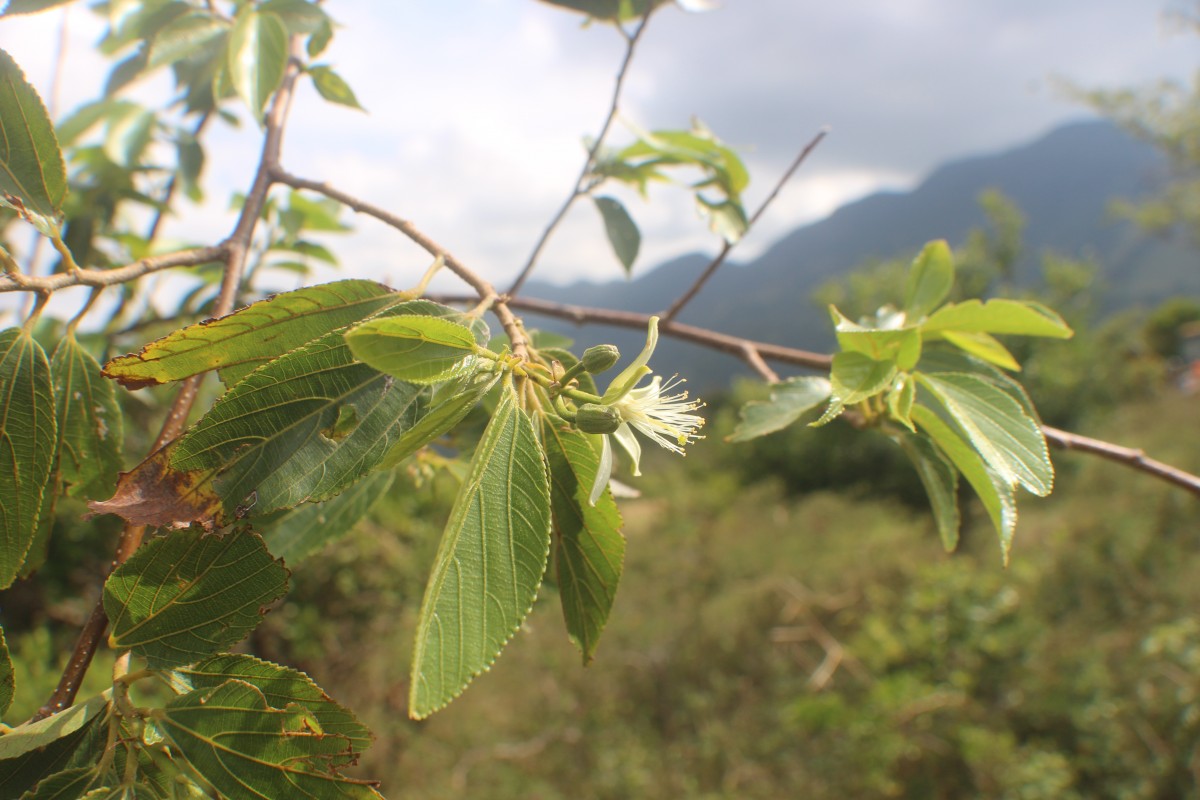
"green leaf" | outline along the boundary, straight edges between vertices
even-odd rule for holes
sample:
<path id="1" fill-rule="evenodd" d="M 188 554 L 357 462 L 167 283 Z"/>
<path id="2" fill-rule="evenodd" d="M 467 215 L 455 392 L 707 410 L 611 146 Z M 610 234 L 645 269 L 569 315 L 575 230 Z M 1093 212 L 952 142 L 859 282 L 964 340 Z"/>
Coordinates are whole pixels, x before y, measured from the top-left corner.
<path id="1" fill-rule="evenodd" d="M 919 361 L 922 349 L 921 331 L 914 325 L 900 328 L 877 328 L 865 327 L 847 318 L 832 304 L 829 309 L 833 321 L 839 346 L 843 351 L 863 353 L 876 361 L 894 361 L 899 369 L 910 370 Z"/>
<path id="2" fill-rule="evenodd" d="M 21 329 L 0 330 L 0 589 L 9 586 L 20 571 L 37 531 L 42 503 L 53 466 L 57 436 L 50 366 L 40 345 Z"/>
<path id="3" fill-rule="evenodd" d="M 655 8 L 671 0 L 543 0 L 543 2 L 566 9 L 583 13 L 592 18 L 612 22 L 623 22 L 635 18 L 644 16 Z"/>
<path id="4" fill-rule="evenodd" d="M 310 58 L 316 58 L 325 50 L 332 38 L 334 33 L 332 24 L 328 19 L 310 36 L 306 46 L 306 52 Z"/>
<path id="5" fill-rule="evenodd" d="M 104 606 L 111 624 L 110 645 L 146 657 L 149 669 L 163 669 L 190 663 L 237 643 L 262 620 L 263 609 L 286 592 L 288 570 L 272 558 L 260 536 L 251 532 L 235 531 L 222 536 L 180 531 L 147 542 L 109 577 L 104 586 Z"/>
<path id="6" fill-rule="evenodd" d="M 66 171 L 53 125 L 37 92 L 26 80 L 20 68 L 7 52 L 0 50 L 0 195 L 9 195 L 26 208 L 47 217 L 57 217 L 67 193 Z"/>
<path id="7" fill-rule="evenodd" d="M 282 83 L 288 60 L 288 36 L 286 27 L 277 14 L 257 12 L 252 5 L 246 5 L 237 15 L 230 35 L 227 53 L 227 67 L 232 84 L 239 96 L 247 103 L 256 119 L 261 119 L 267 101 Z"/>
<path id="8" fill-rule="evenodd" d="M 113 385 L 103 379 L 99 365 L 91 355 L 79 345 L 73 334 L 69 334 L 58 343 L 51 360 L 51 375 L 56 402 L 58 441 L 58 471 L 69 495 L 100 498 L 110 496 L 114 489 L 122 466 L 123 415 L 117 401 Z"/>
<path id="9" fill-rule="evenodd" d="M 419 315 L 399 315 L 368 321 L 354 327 L 345 334 L 345 339 L 355 357 L 378 370 L 405 381 L 424 384 L 444 381 L 464 374 L 474 363 L 467 358 L 476 350 L 475 336 L 466 326 L 444 318 Z"/>
<path id="10" fill-rule="evenodd" d="M 397 465 L 424 446 L 453 429 L 488 393 L 500 378 L 500 372 L 480 372 L 466 375 L 457 381 L 448 382 L 437 389 L 427 406 L 421 410 L 418 420 L 406 430 L 388 452 L 379 465 L 379 469 L 387 469 Z"/>
<path id="11" fill-rule="evenodd" d="M 948 425 L 944 422 L 930 409 L 920 404 L 913 407 L 913 419 L 921 433 L 929 437 L 967 480 L 980 498 L 999 537 L 1004 563 L 1007 564 L 1017 520 L 1017 511 L 1014 487 L 1008 484 Z"/>
<path id="12" fill-rule="evenodd" d="M 932 315 L 920 326 L 926 335 L 949 331 L 1021 335 L 1067 339 L 1074 333 L 1055 312 L 1043 305 L 1035 302 L 1003 299 L 992 299 L 983 304 L 978 300 L 970 300 L 956 304 L 947 304 Z"/>
<path id="13" fill-rule="evenodd" d="M 623 265 L 627 275 L 631 273 L 633 264 L 639 252 L 641 241 L 640 231 L 624 206 L 614 198 L 606 196 L 592 198 L 603 219 L 607 236 L 613 251 Z"/>
<path id="14" fill-rule="evenodd" d="M 947 243 L 943 239 L 927 243 L 914 260 L 907 277 L 904 310 L 907 320 L 916 321 L 927 315 L 949 295 L 954 283 L 955 269 L 952 253 Z"/>
<path id="15" fill-rule="evenodd" d="M 365 280 L 344 280 L 275 295 L 223 317 L 183 328 L 143 347 L 140 352 L 115 358 L 105 364 L 104 375 L 132 389 L 179 380 L 216 368 L 226 385 L 235 384 L 259 366 L 330 332 L 359 321 L 399 302 L 400 297 L 382 284 Z"/>
<path id="16" fill-rule="evenodd" d="M 260 12 L 269 12 L 278 15 L 284 22 L 290 35 L 309 35 L 317 32 L 330 23 L 330 17 L 316 4 L 307 0 L 268 0 L 259 6 Z"/>
<path id="17" fill-rule="evenodd" d="M 530 611 L 545 570 L 550 542 L 550 497 L 545 461 L 532 421 L 519 406 L 511 380 L 505 384 L 499 404 L 473 456 L 468 475 L 457 496 L 436 557 L 419 616 L 411 681 L 409 712 L 413 718 L 425 718 L 457 697 L 474 677 L 487 670 Z"/>
<path id="18" fill-rule="evenodd" d="M 915 431 L 911 418 L 911 411 L 915 400 L 916 388 L 916 383 L 910 374 L 902 374 L 893 385 L 887 396 L 888 411 L 891 418 L 911 430 Z"/>
<path id="19" fill-rule="evenodd" d="M 5 638 L 3 629 L 0 627 L 0 718 L 8 711 L 14 696 L 15 688 L 15 676 L 13 666 Z"/>
<path id="20" fill-rule="evenodd" d="M 335 766 L 353 764 L 371 744 L 372 737 L 368 729 L 347 709 L 332 700 L 304 673 L 247 655 L 220 654 L 172 673 L 180 693 L 200 689 L 214 689 L 232 679 L 243 681 L 258 689 L 272 708 L 283 710 L 294 704 L 304 707 L 318 721 L 322 733 L 345 738 L 350 746 L 343 752 L 332 756 L 331 761 Z"/>
<path id="21" fill-rule="evenodd" d="M 315 87 L 322 98 L 328 101 L 360 110 L 364 110 L 349 84 L 337 73 L 328 66 L 318 65 L 309 68 L 308 72 L 312 79 Z"/>
<path id="22" fill-rule="evenodd" d="M 953 552 L 959 543 L 960 516 L 957 499 L 958 473 L 954 466 L 927 436 L 910 433 L 900 433 L 894 437 L 912 462 L 929 498 L 939 534 L 946 552 Z"/>
<path id="23" fill-rule="evenodd" d="M 205 10 L 196 10 L 177 17 L 157 33 L 150 42 L 146 60 L 147 69 L 175 63 L 200 54 L 209 54 L 224 51 L 225 39 L 230 30 L 230 23 L 224 18 Z"/>
<path id="24" fill-rule="evenodd" d="M 305 504 L 260 521 L 252 518 L 251 522 L 264 539 L 271 553 L 283 559 L 285 564 L 293 566 L 308 557 L 318 553 L 350 531 L 370 510 L 377 500 L 390 489 L 394 477 L 392 473 L 380 471 L 353 484 L 336 496 L 324 502 Z"/>
<path id="25" fill-rule="evenodd" d="M 886 390 L 891 384 L 897 373 L 894 361 L 877 361 L 860 352 L 851 351 L 838 353 L 833 357 L 830 377 L 831 393 L 829 406 L 821 418 L 809 425 L 816 427 L 826 424 L 841 414 L 845 407 L 865 400 Z"/>
<path id="26" fill-rule="evenodd" d="M 720 236 L 729 244 L 734 244 L 739 241 L 748 229 L 748 221 L 744 210 L 741 204 L 730 200 L 720 201 L 712 201 L 697 194 L 696 198 L 698 206 L 702 214 L 708 218 L 710 230 Z"/>
<path id="27" fill-rule="evenodd" d="M 198 689 L 172 699 L 165 708 L 152 712 L 161 732 L 183 757 L 186 768 L 226 797 L 250 800 L 278 800 L 282 798 L 381 798 L 369 782 L 346 778 L 335 770 L 351 744 L 345 736 L 323 732 L 316 715 L 298 703 L 279 709 L 270 706 L 263 691 L 246 681 L 231 679 L 214 688 Z"/>
<path id="28" fill-rule="evenodd" d="M 10 16 L 35 13 L 42 11 L 72 2 L 72 0 L 9 0 L 8 4 L 0 16 Z"/>
<path id="29" fill-rule="evenodd" d="M 1018 402 L 987 379 L 967 373 L 917 373 L 917 379 L 933 395 L 965 433 L 975 449 L 1008 486 L 1020 484 L 1036 495 L 1049 495 L 1053 485 L 1053 470 L 1044 436 L 1037 421 L 1029 416 Z"/>
<path id="30" fill-rule="evenodd" d="M 87 766 L 68 769 L 43 778 L 37 783 L 36 788 L 25 793 L 20 800 L 77 800 L 85 795 L 89 788 L 98 782 L 95 766 Z"/>
<path id="31" fill-rule="evenodd" d="M 561 604 L 568 635 L 580 650 L 585 665 L 592 661 L 601 634 L 611 611 L 622 572 L 625 547 L 620 513 L 610 491 L 606 490 L 593 505 L 588 501 L 601 459 L 589 436 L 545 415 L 542 426 L 543 440 L 550 472 L 550 480 L 554 560 Z"/>
<path id="32" fill-rule="evenodd" d="M 827 378 L 805 376 L 792 378 L 772 386 L 770 399 L 766 401 L 752 401 L 743 406 L 740 412 L 741 419 L 731 436 L 726 439 L 731 442 L 743 442 L 781 430 L 797 421 L 801 416 L 829 398 L 832 386 Z"/>
<path id="33" fill-rule="evenodd" d="M 109 707 L 110 690 L 44 719 L 15 727 L 0 737 L 0 797 L 18 798 L 42 779 L 65 768 L 69 760 L 88 734 L 91 727 Z"/>
<path id="34" fill-rule="evenodd" d="M 989 334 L 980 332 L 942 331 L 941 336 L 947 341 L 969 354 L 1006 369 L 1014 371 L 1020 371 L 1020 365 L 1008 350 L 999 341 Z"/>

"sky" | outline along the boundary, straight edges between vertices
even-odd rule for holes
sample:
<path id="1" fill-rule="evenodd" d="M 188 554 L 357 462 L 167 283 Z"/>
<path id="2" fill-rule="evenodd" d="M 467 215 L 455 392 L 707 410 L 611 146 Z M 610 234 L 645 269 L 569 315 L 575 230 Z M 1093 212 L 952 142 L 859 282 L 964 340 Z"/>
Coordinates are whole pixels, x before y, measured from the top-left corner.
<path id="1" fill-rule="evenodd" d="M 642 129 L 686 128 L 694 115 L 743 155 L 752 176 L 746 206 L 755 209 L 804 144 L 825 127 L 829 135 L 732 256 L 747 261 L 791 230 L 875 190 L 905 190 L 946 160 L 1007 149 L 1090 113 L 1058 88 L 1063 81 L 1086 87 L 1131 86 L 1166 77 L 1188 80 L 1197 66 L 1197 38 L 1177 32 L 1164 16 L 1168 0 L 848 0 L 820 3 L 803 0 L 721 0 L 718 9 L 698 14 L 667 6 L 650 21 L 627 79 L 621 116 Z M 572 188 L 584 157 L 583 138 L 600 128 L 625 45 L 607 25 L 581 26 L 582 17 L 534 0 L 452 0 L 404 2 L 330 0 L 324 7 L 341 26 L 323 59 L 349 81 L 368 114 L 327 104 L 305 83 L 297 98 L 284 147 L 284 166 L 293 173 L 327 182 L 404 216 L 501 288 L 517 273 L 545 224 Z M 65 16 L 68 48 L 57 104 L 59 115 L 97 93 L 106 69 L 92 49 L 104 26 L 77 2 L 64 11 L 0 20 L 0 42 L 49 98 L 56 42 Z M 257 128 L 249 122 L 237 130 L 218 126 L 209 142 L 209 202 L 172 220 L 165 234 L 179 241 L 223 238 L 232 224 L 228 193 L 247 189 L 259 145 Z M 635 272 L 687 251 L 715 252 L 719 243 L 698 217 L 689 193 L 668 185 L 652 191 L 649 201 L 618 190 L 644 235 Z M 343 258 L 342 277 L 372 277 L 402 288 L 415 282 L 429 261 L 424 253 L 381 224 L 348 216 L 356 232 L 331 242 Z M 594 207 L 579 203 L 550 243 L 536 274 L 545 280 L 612 279 L 621 275 Z M 150 102 L 170 89 L 164 77 L 137 90 Z M 630 141 L 630 128 L 617 124 L 611 143 Z"/>

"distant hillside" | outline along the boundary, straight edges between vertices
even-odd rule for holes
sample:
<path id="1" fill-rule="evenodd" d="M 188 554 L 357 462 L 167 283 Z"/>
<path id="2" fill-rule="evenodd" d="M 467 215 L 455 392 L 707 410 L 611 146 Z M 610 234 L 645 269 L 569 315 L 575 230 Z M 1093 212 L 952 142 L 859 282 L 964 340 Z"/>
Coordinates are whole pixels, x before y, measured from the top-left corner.
<path id="1" fill-rule="evenodd" d="M 1165 176 L 1165 163 L 1154 150 L 1105 122 L 1091 121 L 1066 125 L 1029 144 L 1005 152 L 953 162 L 936 169 L 920 186 L 908 193 L 878 193 L 842 207 L 823 220 L 795 229 L 751 264 L 726 264 L 680 319 L 738 335 L 814 349 L 829 347 L 828 317 L 807 300 L 816 287 L 870 259 L 912 253 L 929 239 L 942 238 L 958 244 L 970 229 L 985 222 L 977 201 L 982 190 L 996 188 L 1013 200 L 1026 216 L 1026 261 L 1018 267 L 1018 278 L 1026 283 L 1037 279 L 1037 255 L 1046 248 L 1068 256 L 1091 256 L 1100 264 L 1107 287 L 1106 306 L 1152 305 L 1173 294 L 1200 294 L 1200 268 L 1196 253 L 1176 244 L 1143 236 L 1131 224 L 1114 219 L 1108 209 L 1113 198 L 1145 196 Z M 706 256 L 692 254 L 667 262 L 632 279 L 558 287 L 534 282 L 525 289 L 529 296 L 607 307 L 651 312 L 663 309 L 708 262 Z M 661 344 L 662 362 L 690 377 L 698 388 L 712 387 L 745 370 L 734 359 L 675 342 Z M 534 319 L 531 324 L 568 333 L 584 344 L 611 340 L 630 355 L 640 347 L 640 336 L 610 329 L 572 329 L 560 322 Z"/>

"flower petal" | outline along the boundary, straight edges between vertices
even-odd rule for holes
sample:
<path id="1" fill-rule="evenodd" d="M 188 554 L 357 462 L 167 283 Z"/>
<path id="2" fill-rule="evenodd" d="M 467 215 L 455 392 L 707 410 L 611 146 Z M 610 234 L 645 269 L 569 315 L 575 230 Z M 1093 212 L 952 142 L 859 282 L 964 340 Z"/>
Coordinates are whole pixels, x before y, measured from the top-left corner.
<path id="1" fill-rule="evenodd" d="M 632 474 L 640 477 L 640 463 L 641 447 L 629 424 L 623 422 L 611 436 L 618 442 L 630 457 L 632 464 Z"/>
<path id="2" fill-rule="evenodd" d="M 658 339 L 658 325 L 659 317 L 650 317 L 646 344 L 638 357 L 611 382 L 601 400 L 602 404 L 610 404 L 622 397 L 636 386 L 645 375 L 651 372 L 647 365 L 656 347 Z"/>
<path id="3" fill-rule="evenodd" d="M 598 468 L 589 499 L 589 504 L 594 506 L 603 493 L 609 482 L 611 476 L 613 460 L 612 450 L 608 436 L 601 436 L 602 445 Z"/>

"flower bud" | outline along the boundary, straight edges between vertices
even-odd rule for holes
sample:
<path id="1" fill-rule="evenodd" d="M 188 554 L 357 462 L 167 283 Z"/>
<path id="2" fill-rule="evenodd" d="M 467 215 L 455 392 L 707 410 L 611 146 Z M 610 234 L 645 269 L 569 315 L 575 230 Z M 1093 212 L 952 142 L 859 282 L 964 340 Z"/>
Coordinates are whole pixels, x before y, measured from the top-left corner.
<path id="1" fill-rule="evenodd" d="M 588 373 L 597 374 L 604 372 L 616 364 L 620 357 L 620 353 L 616 346 L 609 344 L 601 344 L 586 349 L 582 355 L 581 362 Z"/>
<path id="2" fill-rule="evenodd" d="M 619 412 L 611 406 L 588 403 L 580 406 L 576 412 L 575 424 L 578 429 L 586 433 L 601 434 L 611 434 L 620 426 L 623 421 Z"/>

